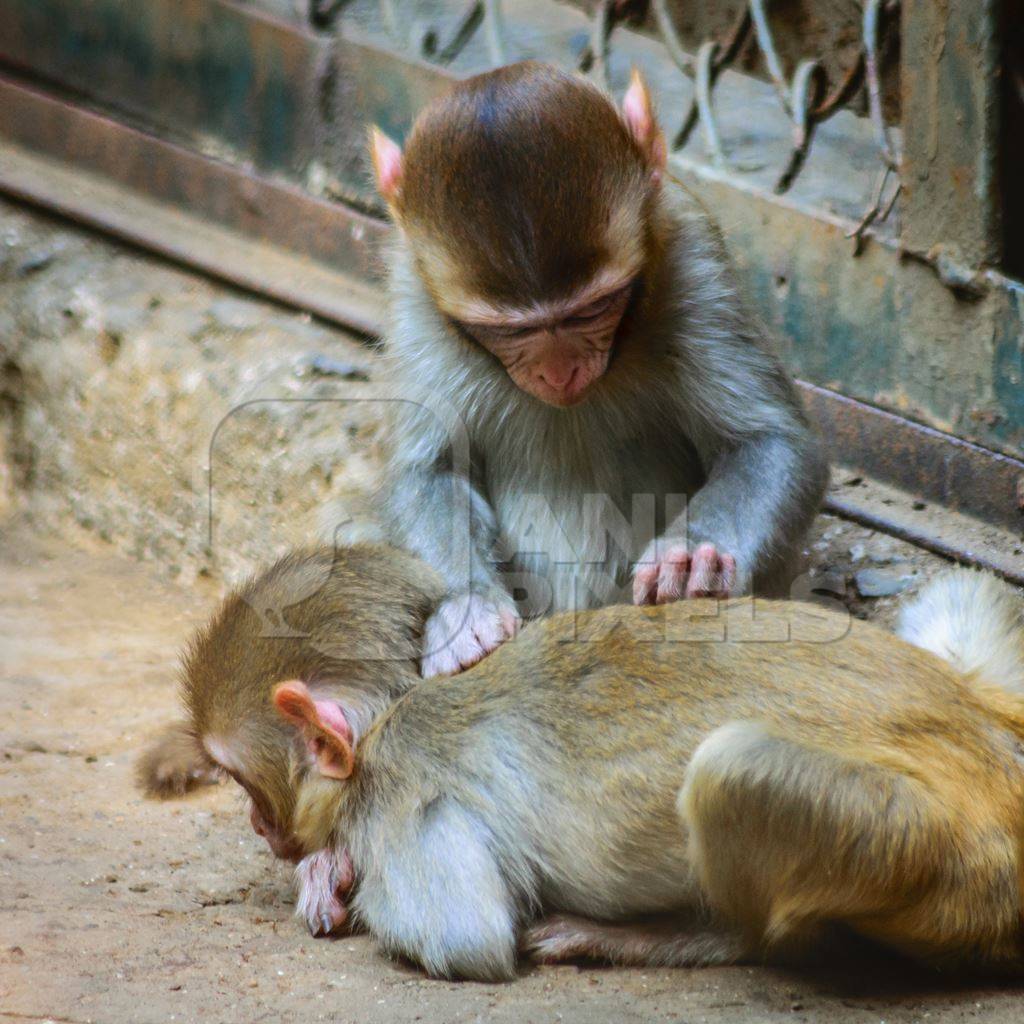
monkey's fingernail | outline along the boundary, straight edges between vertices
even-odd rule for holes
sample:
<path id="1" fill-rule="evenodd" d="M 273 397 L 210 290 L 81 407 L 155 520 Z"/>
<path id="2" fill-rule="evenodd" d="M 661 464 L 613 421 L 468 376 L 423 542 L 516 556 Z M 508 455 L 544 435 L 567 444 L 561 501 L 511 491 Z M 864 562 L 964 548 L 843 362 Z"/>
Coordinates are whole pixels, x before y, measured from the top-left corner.
<path id="1" fill-rule="evenodd" d="M 333 929 L 333 921 L 330 915 L 325 913 L 320 917 L 321 933 L 327 935 L 331 933 Z"/>

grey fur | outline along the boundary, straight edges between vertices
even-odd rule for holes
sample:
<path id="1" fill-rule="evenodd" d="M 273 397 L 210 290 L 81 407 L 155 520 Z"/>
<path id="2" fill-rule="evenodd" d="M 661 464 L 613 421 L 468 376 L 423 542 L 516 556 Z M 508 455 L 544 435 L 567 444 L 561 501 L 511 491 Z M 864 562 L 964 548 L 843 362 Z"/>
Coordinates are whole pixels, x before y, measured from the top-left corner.
<path id="1" fill-rule="evenodd" d="M 670 242 L 663 279 L 651 283 L 652 311 L 642 326 L 648 360 L 614 363 L 586 401 L 574 408 L 555 409 L 520 391 L 491 355 L 462 336 L 435 307 L 406 248 L 397 243 L 391 257 L 391 323 L 387 343 L 397 397 L 385 517 L 391 539 L 422 556 L 444 576 L 451 592 L 503 593 L 511 585 L 498 566 L 507 557 L 515 574 L 536 573 L 525 614 L 606 604 L 623 598 L 633 564 L 656 535 L 715 543 L 738 560 L 737 593 L 776 582 L 789 569 L 826 488 L 828 469 L 820 444 L 808 425 L 788 377 L 740 302 L 717 231 L 681 190 L 666 183 L 655 215 Z M 652 495 L 657 516 L 640 517 L 627 549 L 601 552 L 604 536 L 633 515 L 633 495 Z M 454 458 L 448 444 L 448 424 L 462 428 Z M 689 512 L 664 522 L 665 509 L 684 504 L 689 496 Z M 588 495 L 606 495 L 613 502 L 602 512 Z"/>

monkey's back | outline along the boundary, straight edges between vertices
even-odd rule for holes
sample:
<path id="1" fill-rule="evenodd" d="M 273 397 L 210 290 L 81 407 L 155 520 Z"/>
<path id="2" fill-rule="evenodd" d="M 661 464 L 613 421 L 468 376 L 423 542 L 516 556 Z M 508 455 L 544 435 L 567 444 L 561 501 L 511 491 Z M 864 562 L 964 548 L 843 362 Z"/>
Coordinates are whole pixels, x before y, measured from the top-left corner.
<path id="1" fill-rule="evenodd" d="M 502 834 L 498 847 L 513 849 L 536 869 L 565 908 L 610 916 L 688 902 L 691 871 L 676 801 L 686 767 L 698 745 L 719 726 L 740 721 L 759 723 L 796 742 L 926 779 L 949 806 L 975 816 L 988 793 L 995 803 L 983 809 L 1009 828 L 1016 819 L 1021 772 L 1017 741 L 1024 732 L 1024 715 L 998 713 L 947 663 L 877 627 L 806 603 L 740 600 L 721 603 L 694 601 L 653 608 L 620 606 L 536 622 L 477 666 L 455 678 L 427 680 L 393 706 L 361 745 L 359 784 L 366 798 L 399 807 L 414 788 L 457 800 Z"/>

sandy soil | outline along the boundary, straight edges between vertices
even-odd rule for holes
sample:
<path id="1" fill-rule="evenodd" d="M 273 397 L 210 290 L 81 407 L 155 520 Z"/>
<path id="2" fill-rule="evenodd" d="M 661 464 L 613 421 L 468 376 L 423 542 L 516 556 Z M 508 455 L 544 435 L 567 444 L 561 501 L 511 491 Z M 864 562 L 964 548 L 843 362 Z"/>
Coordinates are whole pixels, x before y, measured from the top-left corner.
<path id="1" fill-rule="evenodd" d="M 147 566 L 125 560 L 105 547 L 74 553 L 15 531 L 0 549 L 0 648 L 2 652 L 0 770 L 0 1021 L 117 1022 L 311 1020 L 351 1021 L 670 1022 L 839 1021 L 845 1022 L 1018 1021 L 1024 1002 L 1014 989 L 952 981 L 883 957 L 860 958 L 825 972 L 791 973 L 757 967 L 641 971 L 569 966 L 526 968 L 518 981 L 503 986 L 428 981 L 411 968 L 384 960 L 366 936 L 315 941 L 294 918 L 288 872 L 248 829 L 244 805 L 233 785 L 222 785 L 169 804 L 144 800 L 133 787 L 132 762 L 139 747 L 174 711 L 175 651 L 216 600 L 216 587 L 181 589 Z M 850 539 L 843 524 L 823 519 L 819 533 L 835 531 L 820 553 L 836 560 Z"/>

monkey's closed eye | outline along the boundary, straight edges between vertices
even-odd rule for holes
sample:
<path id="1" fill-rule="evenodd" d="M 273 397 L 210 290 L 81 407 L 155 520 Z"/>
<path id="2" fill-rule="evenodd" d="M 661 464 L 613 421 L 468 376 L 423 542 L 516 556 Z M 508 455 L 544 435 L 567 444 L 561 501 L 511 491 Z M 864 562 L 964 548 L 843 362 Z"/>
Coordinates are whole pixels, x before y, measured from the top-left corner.
<path id="1" fill-rule="evenodd" d="M 630 283 L 614 291 L 575 311 L 562 322 L 566 324 L 580 324 L 593 321 L 610 311 L 627 297 L 634 283 Z"/>
<path id="2" fill-rule="evenodd" d="M 602 314 L 607 311 L 613 302 L 614 296 L 607 296 L 575 312 L 563 322 L 569 323 L 584 322 L 595 319 Z"/>
<path id="3" fill-rule="evenodd" d="M 526 338 L 537 329 L 534 325 L 526 325 L 519 327 L 503 327 L 457 322 L 457 326 L 470 338 L 476 342 L 490 346 L 515 343 Z"/>

